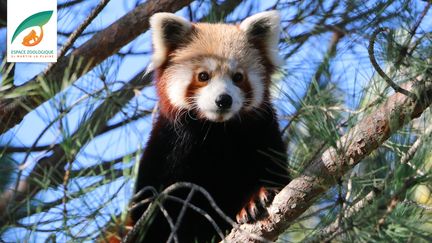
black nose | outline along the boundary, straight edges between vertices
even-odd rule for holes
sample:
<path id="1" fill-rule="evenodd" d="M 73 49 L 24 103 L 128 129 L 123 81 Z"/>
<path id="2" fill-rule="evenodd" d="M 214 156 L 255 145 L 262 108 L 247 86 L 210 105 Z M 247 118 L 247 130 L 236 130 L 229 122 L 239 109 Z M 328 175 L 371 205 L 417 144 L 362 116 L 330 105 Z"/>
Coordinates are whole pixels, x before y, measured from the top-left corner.
<path id="1" fill-rule="evenodd" d="M 215 102 L 218 107 L 218 108 L 223 109 L 227 109 L 231 108 L 232 102 L 232 97 L 230 95 L 226 94 L 222 94 L 216 98 Z"/>

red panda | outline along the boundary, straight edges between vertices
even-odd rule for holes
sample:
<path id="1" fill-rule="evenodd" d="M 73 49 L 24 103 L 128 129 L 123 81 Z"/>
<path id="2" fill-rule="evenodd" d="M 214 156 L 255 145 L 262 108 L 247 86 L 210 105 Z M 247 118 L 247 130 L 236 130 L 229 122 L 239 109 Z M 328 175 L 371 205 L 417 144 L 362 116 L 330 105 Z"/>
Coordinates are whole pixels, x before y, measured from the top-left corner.
<path id="1" fill-rule="evenodd" d="M 159 191 L 176 182 L 191 182 L 205 188 L 225 214 L 241 223 L 248 223 L 258 220 L 266 214 L 266 207 L 271 201 L 276 190 L 288 182 L 288 174 L 283 162 L 286 149 L 281 137 L 275 112 L 270 102 L 269 88 L 272 75 L 281 63 L 278 53 L 280 18 L 277 11 L 268 11 L 251 16 L 238 25 L 199 23 L 192 23 L 183 18 L 170 13 L 156 13 L 150 20 L 154 53 L 152 60 L 160 111 L 154 124 L 145 150 L 140 163 L 135 188 L 136 192 L 150 186 Z M 203 215 L 189 208 L 184 215 L 176 234 L 179 242 L 209 242 L 213 240 L 221 240 L 213 226 Z M 137 242 L 166 242 L 172 230 L 163 213 L 158 210 L 144 234 Z M 224 234 L 232 227 L 217 215 L 205 197 L 196 192 L 189 203 L 202 209 L 213 218 Z M 164 209 L 175 223 L 183 205 L 179 202 L 167 199 L 163 204 Z M 148 205 L 141 205 L 132 210 L 131 215 L 133 222 L 137 222 Z M 183 188 L 172 195 L 185 200 L 189 191 Z M 132 204 L 136 204 L 152 195 L 148 194 L 135 198 Z"/>

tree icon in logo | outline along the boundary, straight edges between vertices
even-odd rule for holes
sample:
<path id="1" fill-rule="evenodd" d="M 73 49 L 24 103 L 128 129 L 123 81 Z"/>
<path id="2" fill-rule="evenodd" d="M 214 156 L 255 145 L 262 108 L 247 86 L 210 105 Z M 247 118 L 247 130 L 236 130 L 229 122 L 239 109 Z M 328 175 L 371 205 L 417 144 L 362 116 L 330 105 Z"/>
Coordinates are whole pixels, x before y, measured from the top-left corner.
<path id="1" fill-rule="evenodd" d="M 53 11 L 44 11 L 32 15 L 27 18 L 19 24 L 19 25 L 15 31 L 12 38 L 11 43 L 13 43 L 16 38 L 20 33 L 29 28 L 31 28 L 31 30 L 23 39 L 22 44 L 25 46 L 35 46 L 39 44 L 42 40 L 43 38 L 43 27 L 50 19 L 53 13 Z M 40 29 L 40 34 L 38 35 L 33 27 L 37 27 L 37 25 Z"/>

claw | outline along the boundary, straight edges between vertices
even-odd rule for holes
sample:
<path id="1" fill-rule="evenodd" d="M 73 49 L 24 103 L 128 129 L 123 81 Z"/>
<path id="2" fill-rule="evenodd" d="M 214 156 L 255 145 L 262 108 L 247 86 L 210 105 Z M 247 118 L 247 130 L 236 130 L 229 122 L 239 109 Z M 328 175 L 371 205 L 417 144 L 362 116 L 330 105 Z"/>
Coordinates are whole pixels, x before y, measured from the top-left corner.
<path id="1" fill-rule="evenodd" d="M 260 187 L 259 190 L 252 195 L 249 200 L 236 216 L 236 219 L 239 224 L 247 223 L 251 223 L 261 219 L 265 217 L 268 213 L 266 207 L 270 205 L 277 191 L 272 189 L 267 189 L 263 187 Z"/>
<path id="2" fill-rule="evenodd" d="M 246 209 L 244 208 L 242 208 L 240 212 L 236 215 L 236 221 L 240 224 L 247 223 L 248 218 Z"/>

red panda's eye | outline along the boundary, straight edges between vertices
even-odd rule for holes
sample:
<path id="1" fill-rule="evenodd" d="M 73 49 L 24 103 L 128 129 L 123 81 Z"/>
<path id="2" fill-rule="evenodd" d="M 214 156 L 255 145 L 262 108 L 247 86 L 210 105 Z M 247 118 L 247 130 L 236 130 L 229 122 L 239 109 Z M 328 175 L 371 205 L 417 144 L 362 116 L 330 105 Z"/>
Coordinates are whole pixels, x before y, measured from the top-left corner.
<path id="1" fill-rule="evenodd" d="M 204 82 L 208 81 L 210 79 L 210 75 L 206 72 L 200 72 L 198 75 L 198 77 L 199 81 Z"/>
<path id="2" fill-rule="evenodd" d="M 237 83 L 243 81 L 243 75 L 240 73 L 235 73 L 232 78 L 233 82 Z"/>

